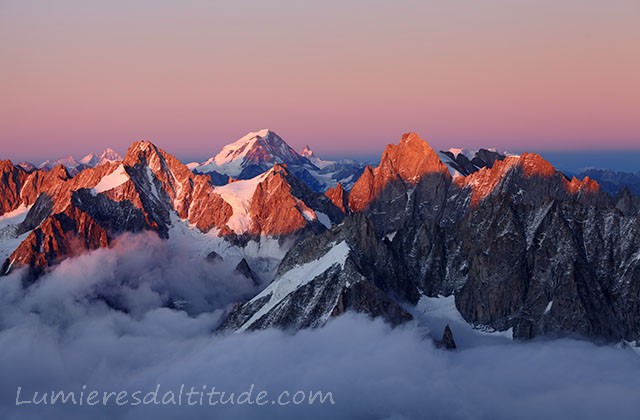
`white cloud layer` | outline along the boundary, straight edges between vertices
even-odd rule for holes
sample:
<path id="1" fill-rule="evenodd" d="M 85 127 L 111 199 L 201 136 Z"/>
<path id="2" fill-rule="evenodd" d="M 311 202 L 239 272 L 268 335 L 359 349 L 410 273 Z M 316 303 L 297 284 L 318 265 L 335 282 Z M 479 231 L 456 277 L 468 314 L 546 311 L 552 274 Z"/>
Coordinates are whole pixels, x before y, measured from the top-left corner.
<path id="1" fill-rule="evenodd" d="M 412 324 L 393 330 L 382 322 L 351 314 L 332 320 L 325 328 L 292 334 L 274 330 L 219 336 L 211 334 L 230 303 L 256 293 L 251 282 L 234 274 L 223 264 L 198 263 L 169 249 L 161 241 L 150 236 L 128 236 L 112 250 L 101 250 L 67 261 L 25 291 L 21 286 L 19 273 L 0 279 L 0 418 L 9 420 L 28 419 L 192 419 L 213 418 L 236 419 L 304 418 L 317 419 L 565 419 L 636 418 L 640 410 L 640 359 L 633 352 L 571 340 L 541 341 L 526 344 L 483 341 L 481 345 L 448 352 L 434 348 L 422 329 Z M 15 406 L 17 386 L 22 387 L 24 398 L 36 391 L 81 391 L 83 385 L 99 391 L 153 390 L 158 383 L 166 390 L 187 386 L 214 386 L 219 390 L 239 393 L 254 385 L 276 395 L 284 390 L 331 391 L 336 405 L 188 407 L 139 407 Z M 166 308 L 169 302 L 185 311 Z"/>

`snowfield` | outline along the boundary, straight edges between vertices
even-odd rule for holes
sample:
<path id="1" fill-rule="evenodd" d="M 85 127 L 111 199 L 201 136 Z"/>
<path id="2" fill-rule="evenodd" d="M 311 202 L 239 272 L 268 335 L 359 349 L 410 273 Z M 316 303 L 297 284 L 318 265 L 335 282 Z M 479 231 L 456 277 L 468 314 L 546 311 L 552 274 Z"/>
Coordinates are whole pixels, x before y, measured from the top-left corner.
<path id="1" fill-rule="evenodd" d="M 330 251 L 320 258 L 314 261 L 295 267 L 277 279 L 258 295 L 251 300 L 252 303 L 265 297 L 269 296 L 269 301 L 238 329 L 238 333 L 244 331 L 264 315 L 268 313 L 290 294 L 322 274 L 334 265 L 339 265 L 344 269 L 344 264 L 351 248 L 344 241 L 332 247 Z"/>
<path id="2" fill-rule="evenodd" d="M 123 165 L 121 164 L 111 173 L 103 177 L 95 187 L 91 190 L 94 195 L 100 193 L 111 190 L 118 187 L 123 184 L 130 180 L 130 178 L 125 169 Z"/>
<path id="3" fill-rule="evenodd" d="M 248 231 L 250 227 L 251 219 L 249 215 L 249 209 L 251 204 L 251 200 L 258 185 L 265 180 L 272 171 L 270 170 L 249 180 L 242 180 L 233 182 L 224 186 L 215 187 L 214 192 L 220 194 L 223 199 L 233 208 L 233 214 L 226 225 L 236 233 L 242 233 Z"/>

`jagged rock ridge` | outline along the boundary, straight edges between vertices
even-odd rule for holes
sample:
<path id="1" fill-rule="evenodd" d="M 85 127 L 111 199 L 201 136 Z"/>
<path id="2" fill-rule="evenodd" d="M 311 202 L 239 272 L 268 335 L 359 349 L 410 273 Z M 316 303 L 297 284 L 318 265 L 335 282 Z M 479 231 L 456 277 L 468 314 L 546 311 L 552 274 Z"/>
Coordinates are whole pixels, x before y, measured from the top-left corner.
<path id="1" fill-rule="evenodd" d="M 273 287 L 287 279 L 300 262 L 319 261 L 341 243 L 348 244 L 349 252 L 343 264 L 308 276 L 303 285 L 278 295 L 281 299 L 275 304 L 265 295 L 258 297 L 231 314 L 225 328 L 303 327 L 320 325 L 341 307 L 337 297 L 347 284 L 366 284 L 370 292 L 367 312 L 397 321 L 398 317 L 373 308 L 390 307 L 392 302 L 415 304 L 422 294 L 433 296 L 454 294 L 457 308 L 467 321 L 475 325 L 502 331 L 512 328 L 515 338 L 526 339 L 545 334 L 576 334 L 608 340 L 634 340 L 640 338 L 640 220 L 635 203 L 627 196 L 615 200 L 600 190 L 598 184 L 590 178 L 569 180 L 538 155 L 508 156 L 470 174 L 452 179 L 447 168 L 434 158 L 435 152 L 414 134 L 404 135 L 399 145 L 387 147 L 378 168 L 367 168 L 350 193 L 349 206 L 352 213 L 339 228 L 301 242 L 291 250 L 281 265 Z M 317 302 L 320 296 L 332 296 L 319 310 Z M 297 305 L 300 301 L 311 302 L 311 307 Z"/>

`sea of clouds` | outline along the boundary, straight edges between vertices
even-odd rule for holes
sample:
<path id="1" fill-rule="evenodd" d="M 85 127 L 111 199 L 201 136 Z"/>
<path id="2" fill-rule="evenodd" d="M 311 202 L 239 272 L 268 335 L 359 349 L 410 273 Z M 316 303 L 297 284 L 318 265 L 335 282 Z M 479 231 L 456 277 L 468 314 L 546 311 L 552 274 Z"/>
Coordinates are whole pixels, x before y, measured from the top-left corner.
<path id="1" fill-rule="evenodd" d="M 0 279 L 0 418 L 8 420 L 27 419 L 196 419 L 209 418 L 242 419 L 298 418 L 371 419 L 565 419 L 637 418 L 640 412 L 640 358 L 632 351 L 567 339 L 524 343 L 485 340 L 477 346 L 467 344 L 452 352 L 436 349 L 422 327 L 412 324 L 393 329 L 383 322 L 352 313 L 330 321 L 324 328 L 293 333 L 275 330 L 238 334 L 215 335 L 214 330 L 232 303 L 249 298 L 257 292 L 254 284 L 221 263 L 203 263 L 166 246 L 164 242 L 150 235 L 124 236 L 113 249 L 100 250 L 64 262 L 31 287 L 23 287 L 20 271 Z M 15 405 L 17 386 L 22 388 L 24 400 L 35 391 L 81 391 L 83 386 L 97 391 L 154 390 L 158 384 L 165 390 L 207 385 L 223 391 L 240 393 L 251 387 L 277 394 L 283 391 L 330 391 L 336 404 L 195 406 L 131 406 Z"/>

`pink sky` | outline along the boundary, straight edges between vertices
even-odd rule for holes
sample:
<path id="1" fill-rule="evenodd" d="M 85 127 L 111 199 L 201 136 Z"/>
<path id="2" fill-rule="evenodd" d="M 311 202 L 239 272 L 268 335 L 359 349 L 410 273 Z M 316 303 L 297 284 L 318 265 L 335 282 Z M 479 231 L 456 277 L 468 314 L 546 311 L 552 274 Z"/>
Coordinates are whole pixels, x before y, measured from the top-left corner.
<path id="1" fill-rule="evenodd" d="M 618 0 L 346 1 L 336 2 L 268 1 L 238 1 L 224 7 L 208 1 L 109 1 L 105 2 L 0 0 L 0 158 L 36 159 L 67 154 L 79 155 L 110 146 L 122 152 L 134 139 L 149 139 L 181 157 L 205 157 L 247 132 L 266 127 L 274 129 L 296 148 L 308 143 L 321 154 L 378 154 L 387 143 L 396 142 L 404 131 L 416 131 L 438 148 L 487 146 L 515 150 L 582 149 L 640 149 L 640 4 L 639 0 Z"/>

